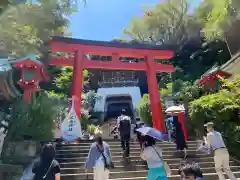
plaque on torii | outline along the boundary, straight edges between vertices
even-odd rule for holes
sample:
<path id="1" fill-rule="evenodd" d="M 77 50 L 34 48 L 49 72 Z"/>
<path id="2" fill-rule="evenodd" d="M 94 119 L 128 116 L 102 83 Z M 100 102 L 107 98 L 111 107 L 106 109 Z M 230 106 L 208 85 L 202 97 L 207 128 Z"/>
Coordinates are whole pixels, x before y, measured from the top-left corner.
<path id="1" fill-rule="evenodd" d="M 80 120 L 80 112 L 81 98 L 83 86 L 83 77 L 82 70 L 92 68 L 96 69 L 119 70 L 124 70 L 145 71 L 147 75 L 148 90 L 150 95 L 150 103 L 152 114 L 153 126 L 160 131 L 165 132 L 165 126 L 162 113 L 162 106 L 160 102 L 160 96 L 157 82 L 156 73 L 159 72 L 173 72 L 175 68 L 171 65 L 165 64 L 160 64 L 154 61 L 156 59 L 167 60 L 173 57 L 174 53 L 172 46 L 160 46 L 141 44 L 132 44 L 117 42 L 111 42 L 97 41 L 85 40 L 62 37 L 53 37 L 53 39 L 48 43 L 53 53 L 63 52 L 73 54 L 75 55 L 72 57 L 64 58 L 53 56 L 50 61 L 50 65 L 55 66 L 73 66 L 73 79 L 71 93 L 79 99 L 75 103 L 75 109 L 77 114 Z M 112 61 L 100 61 L 90 60 L 86 58 L 85 54 L 107 56 L 112 56 Z M 135 63 L 121 62 L 119 57 L 144 58 L 145 61 Z"/>

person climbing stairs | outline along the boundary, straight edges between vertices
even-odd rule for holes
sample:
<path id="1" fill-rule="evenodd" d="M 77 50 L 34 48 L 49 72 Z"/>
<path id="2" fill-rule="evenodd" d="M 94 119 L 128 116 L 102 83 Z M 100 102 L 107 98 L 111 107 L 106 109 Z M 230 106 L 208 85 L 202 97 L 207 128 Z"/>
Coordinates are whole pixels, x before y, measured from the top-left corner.
<path id="1" fill-rule="evenodd" d="M 169 165 L 171 169 L 171 176 L 168 177 L 168 179 L 173 180 L 179 180 L 180 176 L 179 177 L 178 170 L 179 166 L 187 161 L 194 161 L 200 165 L 202 171 L 205 178 L 209 180 L 217 180 L 218 178 L 217 174 L 215 170 L 214 165 L 213 157 L 214 156 L 199 152 L 196 152 L 197 146 L 199 145 L 199 141 L 188 141 L 188 153 L 189 157 L 184 160 L 177 155 L 175 144 L 171 143 L 159 142 L 156 143 L 163 149 L 163 158 Z M 119 140 L 108 139 L 110 140 L 106 140 L 109 144 L 111 149 L 113 160 L 115 167 L 114 169 L 111 169 L 110 176 L 110 180 L 145 180 L 147 173 L 147 168 L 142 162 L 140 158 L 140 153 L 141 151 L 138 142 L 131 142 L 131 146 L 130 161 L 125 161 L 122 156 L 121 144 Z M 56 147 L 56 159 L 60 162 L 61 170 L 61 180 L 86 180 L 86 175 L 84 167 L 86 158 L 92 141 L 87 140 L 83 140 L 78 144 L 58 144 Z M 240 164 L 232 158 L 230 164 L 232 170 L 238 179 L 240 177 Z M 88 180 L 93 180 L 93 174 L 90 170 L 88 173 Z"/>

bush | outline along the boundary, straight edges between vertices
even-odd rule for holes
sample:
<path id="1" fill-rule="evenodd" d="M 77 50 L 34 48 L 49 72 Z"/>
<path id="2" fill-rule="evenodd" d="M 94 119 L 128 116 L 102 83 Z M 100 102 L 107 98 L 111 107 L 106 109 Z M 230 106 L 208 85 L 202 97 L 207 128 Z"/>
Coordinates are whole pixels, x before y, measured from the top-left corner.
<path id="1" fill-rule="evenodd" d="M 81 123 L 82 129 L 86 129 L 85 130 L 87 129 L 87 125 L 89 124 L 88 118 L 89 120 L 89 114 L 88 110 L 82 109 L 81 110 L 81 117 L 80 121 Z"/>
<path id="2" fill-rule="evenodd" d="M 240 97 L 238 91 L 235 91 L 238 85 L 234 86 L 224 83 L 223 85 L 223 89 L 219 92 L 215 94 L 211 94 L 206 96 L 202 96 L 202 97 L 190 103 L 189 112 L 190 117 L 193 128 L 199 132 L 202 136 L 204 130 L 203 126 L 205 122 L 210 121 L 214 122 L 215 126 L 217 130 L 224 133 L 224 135 L 230 137 L 235 140 L 239 139 L 240 135 L 238 126 L 240 125 L 238 114 L 238 110 L 240 109 Z"/>
<path id="3" fill-rule="evenodd" d="M 0 167 L 0 175 L 1 179 L 8 180 L 19 180 L 21 177 L 23 173 L 23 167 L 21 166 L 12 165 L 8 164 L 1 164 Z"/>
<path id="4" fill-rule="evenodd" d="M 152 117 L 150 105 L 149 94 L 144 94 L 138 105 L 137 110 L 139 115 L 143 122 L 147 124 L 152 126 Z M 167 83 L 167 88 L 162 88 L 160 91 L 160 97 L 161 97 L 160 101 L 162 105 L 163 110 L 165 110 L 165 104 L 164 99 L 172 93 L 172 85 L 170 82 L 168 85 Z"/>
<path id="5" fill-rule="evenodd" d="M 84 94 L 83 95 L 82 101 L 82 105 L 84 108 L 85 109 L 91 110 L 93 109 L 96 102 L 97 101 L 101 99 L 102 97 L 101 95 L 94 92 L 95 91 L 90 90 L 90 91 Z"/>
<path id="6" fill-rule="evenodd" d="M 27 138 L 29 139 L 38 141 L 43 140 L 48 140 L 53 137 L 54 120 L 56 112 L 54 108 L 55 103 L 52 99 L 47 96 L 49 95 L 43 92 L 40 92 L 38 96 L 33 98 L 32 102 L 28 105 L 24 100 L 20 99 L 15 100 L 10 109 L 9 118 L 10 116 L 8 130 L 6 140 L 15 141 L 21 141 Z"/>
<path id="7" fill-rule="evenodd" d="M 150 108 L 149 97 L 149 95 L 148 94 L 144 94 L 138 105 L 138 107 L 137 107 L 139 115 L 143 122 L 149 125 L 152 125 L 152 116 Z"/>

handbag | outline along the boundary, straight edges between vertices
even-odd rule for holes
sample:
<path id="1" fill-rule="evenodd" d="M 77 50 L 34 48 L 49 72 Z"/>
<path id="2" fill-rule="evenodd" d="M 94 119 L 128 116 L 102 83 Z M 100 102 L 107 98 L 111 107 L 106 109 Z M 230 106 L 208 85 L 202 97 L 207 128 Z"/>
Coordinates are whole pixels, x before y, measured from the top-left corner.
<path id="1" fill-rule="evenodd" d="M 114 167 L 114 165 L 112 161 L 111 161 L 108 163 L 107 159 L 104 153 L 104 150 L 100 150 L 99 146 L 97 144 L 97 148 L 99 152 L 100 152 L 103 157 L 104 161 L 104 165 L 105 169 L 113 169 Z"/>
<path id="2" fill-rule="evenodd" d="M 154 147 L 152 147 L 157 154 L 160 159 L 163 163 L 164 168 L 167 175 L 167 176 L 171 176 L 171 169 L 169 165 L 165 162 L 164 163 L 163 159 Z"/>

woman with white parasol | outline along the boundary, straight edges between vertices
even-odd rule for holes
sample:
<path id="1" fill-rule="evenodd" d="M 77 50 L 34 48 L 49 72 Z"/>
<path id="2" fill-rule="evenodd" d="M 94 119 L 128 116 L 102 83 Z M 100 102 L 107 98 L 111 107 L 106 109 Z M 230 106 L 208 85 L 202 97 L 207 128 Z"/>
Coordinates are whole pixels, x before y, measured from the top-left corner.
<path id="1" fill-rule="evenodd" d="M 184 151 L 184 158 L 186 158 L 187 154 L 187 145 L 185 139 L 184 131 L 183 130 L 182 125 L 179 121 L 178 116 L 179 113 L 183 113 L 185 110 L 183 106 L 172 106 L 168 108 L 167 107 L 166 113 L 171 115 L 173 118 L 173 124 L 175 128 L 176 138 L 175 143 L 176 141 L 176 146 L 177 150 L 182 151 Z"/>

